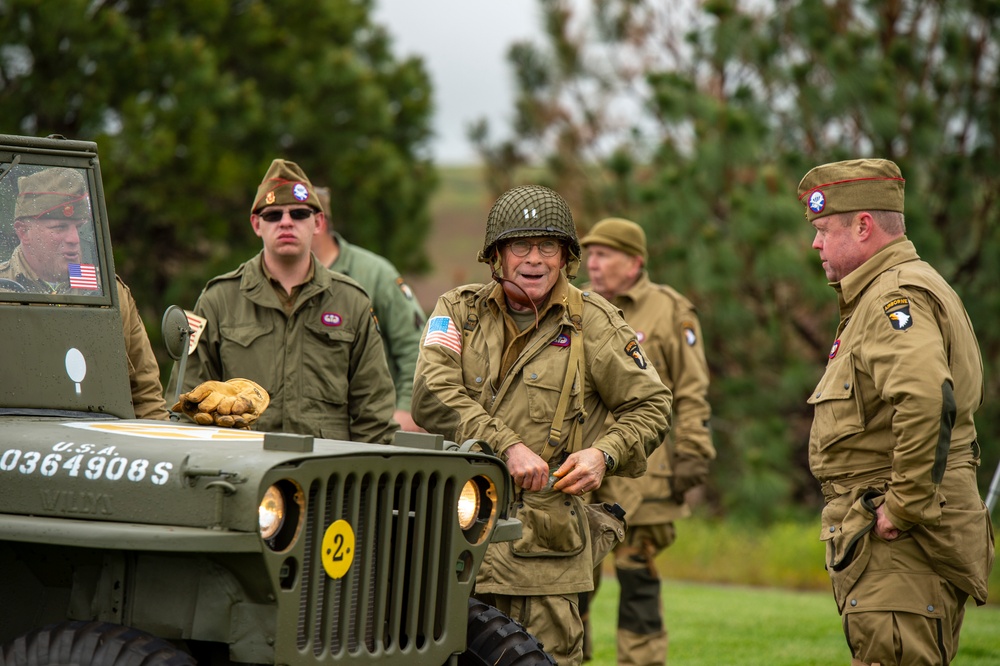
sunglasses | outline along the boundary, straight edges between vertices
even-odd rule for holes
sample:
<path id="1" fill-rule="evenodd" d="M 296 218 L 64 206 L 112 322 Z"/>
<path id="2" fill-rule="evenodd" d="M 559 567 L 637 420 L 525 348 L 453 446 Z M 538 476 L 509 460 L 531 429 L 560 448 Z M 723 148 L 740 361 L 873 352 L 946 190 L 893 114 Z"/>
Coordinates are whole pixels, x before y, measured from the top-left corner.
<path id="1" fill-rule="evenodd" d="M 277 222 L 283 219 L 285 213 L 287 212 L 291 219 L 296 220 L 304 220 L 314 215 L 315 211 L 310 208 L 301 208 L 284 211 L 285 210 L 271 210 L 260 214 L 261 219 L 267 222 Z"/>

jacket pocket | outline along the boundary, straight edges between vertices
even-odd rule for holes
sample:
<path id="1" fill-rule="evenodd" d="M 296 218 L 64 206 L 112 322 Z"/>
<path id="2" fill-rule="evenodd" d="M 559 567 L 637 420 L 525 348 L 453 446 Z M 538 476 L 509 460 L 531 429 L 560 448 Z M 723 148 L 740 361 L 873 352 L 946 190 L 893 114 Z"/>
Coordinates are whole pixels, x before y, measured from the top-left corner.
<path id="1" fill-rule="evenodd" d="M 220 326 L 219 333 L 221 338 L 220 353 L 223 368 L 236 373 L 220 379 L 226 380 L 236 377 L 244 377 L 256 381 L 273 394 L 278 384 L 274 369 L 280 366 L 273 361 L 279 350 L 275 348 L 275 341 L 272 335 L 273 323 L 266 321 L 236 326 Z"/>
<path id="2" fill-rule="evenodd" d="M 875 525 L 877 507 L 883 503 L 884 497 L 880 491 L 873 489 L 855 491 L 856 499 L 839 525 L 832 525 L 824 529 L 821 539 L 827 543 L 827 567 L 832 583 L 835 599 L 841 612 L 852 589 L 868 565 L 871 556 L 870 547 L 871 532 Z"/>
<path id="3" fill-rule="evenodd" d="M 518 557 L 568 557 L 580 554 L 587 545 L 588 525 L 582 502 L 578 499 L 557 491 L 523 492 L 522 499 L 515 504 L 512 516 L 522 522 L 522 536 L 510 543 L 512 553 Z"/>
<path id="4" fill-rule="evenodd" d="M 304 327 L 306 332 L 302 339 L 302 370 L 307 378 L 305 383 L 313 389 L 309 391 L 309 397 L 321 402 L 339 406 L 347 405 L 351 366 L 351 348 L 355 337 L 353 328 L 326 326 L 317 322 L 307 322 Z"/>
<path id="5" fill-rule="evenodd" d="M 568 369 L 562 358 L 568 359 L 568 354 L 545 354 L 543 358 L 526 364 L 521 371 L 527 397 L 529 414 L 532 420 L 539 423 L 550 423 L 556 410 L 565 380 L 565 373 Z M 571 420 L 582 412 L 582 403 L 579 377 L 574 377 L 566 410 L 566 419 Z"/>
<path id="6" fill-rule="evenodd" d="M 856 390 L 855 371 L 852 354 L 848 352 L 831 361 L 819 383 L 807 402 L 815 408 L 812 436 L 820 451 L 845 438 L 864 431 L 864 420 L 859 398 Z"/>

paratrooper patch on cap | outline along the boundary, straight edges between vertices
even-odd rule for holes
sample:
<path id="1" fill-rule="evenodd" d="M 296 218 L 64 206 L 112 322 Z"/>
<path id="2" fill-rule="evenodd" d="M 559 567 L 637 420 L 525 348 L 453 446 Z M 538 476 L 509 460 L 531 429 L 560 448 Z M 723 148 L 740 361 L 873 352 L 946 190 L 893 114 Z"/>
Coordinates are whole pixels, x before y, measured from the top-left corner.
<path id="1" fill-rule="evenodd" d="M 909 300 L 906 298 L 897 298 L 886 303 L 883 307 L 884 311 L 888 318 L 892 327 L 896 330 L 905 330 L 912 326 L 913 319 L 909 309 Z"/>
<path id="2" fill-rule="evenodd" d="M 266 205 L 270 205 L 274 203 L 276 199 L 276 195 L 275 195 L 274 191 L 270 191 L 266 194 L 264 202 Z"/>
<path id="3" fill-rule="evenodd" d="M 809 209 L 814 213 L 819 213 L 823 211 L 826 205 L 826 199 L 824 193 L 820 190 L 815 190 L 810 195 L 808 203 Z"/>
<path id="4" fill-rule="evenodd" d="M 641 369 L 647 369 L 647 362 L 639 344 L 634 338 L 627 343 L 624 349 L 625 353 L 632 357 L 637 366 Z"/>
<path id="5" fill-rule="evenodd" d="M 304 184 L 300 183 L 296 183 L 293 187 L 293 196 L 299 201 L 304 201 L 309 198 L 309 194 L 308 190 Z"/>

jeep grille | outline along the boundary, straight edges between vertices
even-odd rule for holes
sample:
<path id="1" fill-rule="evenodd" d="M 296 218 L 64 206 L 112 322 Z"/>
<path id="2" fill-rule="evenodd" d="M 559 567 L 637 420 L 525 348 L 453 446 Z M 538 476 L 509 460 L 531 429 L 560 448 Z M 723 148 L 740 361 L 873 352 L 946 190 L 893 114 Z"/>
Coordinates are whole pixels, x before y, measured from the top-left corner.
<path id="1" fill-rule="evenodd" d="M 394 469 L 361 474 L 347 473 L 314 480 L 309 489 L 305 530 L 305 546 L 297 639 L 299 651 L 311 650 L 319 661 L 350 655 L 376 655 L 425 653 L 444 640 L 447 614 L 460 609 L 449 609 L 449 595 L 456 587 L 455 560 L 452 556 L 456 499 L 456 479 L 441 473 Z M 341 579 L 330 578 L 323 568 L 320 550 L 327 525 L 343 518 L 355 529 L 355 560 Z"/>

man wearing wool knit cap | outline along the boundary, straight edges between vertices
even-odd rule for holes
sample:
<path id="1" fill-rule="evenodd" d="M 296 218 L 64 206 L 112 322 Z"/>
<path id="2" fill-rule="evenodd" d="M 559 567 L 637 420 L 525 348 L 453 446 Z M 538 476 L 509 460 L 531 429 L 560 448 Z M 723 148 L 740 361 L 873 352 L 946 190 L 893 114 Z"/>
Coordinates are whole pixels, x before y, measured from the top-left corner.
<path id="1" fill-rule="evenodd" d="M 825 500 L 820 537 L 826 544 L 826 563 L 854 666 L 873 664 L 949 664 L 956 654 L 967 598 L 985 604 L 994 551 L 989 515 L 977 489 L 976 474 L 980 452 L 973 416 L 983 400 L 983 372 L 979 345 L 962 301 L 937 271 L 920 259 L 904 232 L 904 179 L 895 163 L 880 159 L 861 159 L 821 165 L 808 172 L 798 185 L 798 196 L 816 233 L 813 243 L 840 304 L 840 323 L 833 340 L 825 373 L 808 401 L 815 409 L 809 447 L 810 470 L 822 485 Z"/>
<path id="2" fill-rule="evenodd" d="M 181 386 L 187 391 L 208 380 L 225 381 L 241 377 L 255 382 L 269 394 L 271 401 L 256 423 L 258 430 L 310 434 L 316 437 L 387 444 L 398 427 L 393 418 L 394 390 L 370 301 L 364 290 L 350 278 L 330 271 L 317 262 L 309 249 L 314 235 L 318 233 L 323 212 L 312 183 L 296 163 L 275 158 L 258 188 L 251 208 L 250 223 L 264 245 L 260 253 L 231 272 L 209 280 L 192 312 L 202 324 Z"/>

